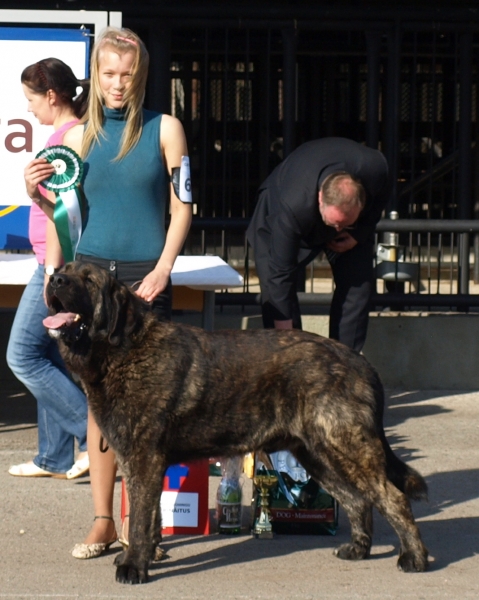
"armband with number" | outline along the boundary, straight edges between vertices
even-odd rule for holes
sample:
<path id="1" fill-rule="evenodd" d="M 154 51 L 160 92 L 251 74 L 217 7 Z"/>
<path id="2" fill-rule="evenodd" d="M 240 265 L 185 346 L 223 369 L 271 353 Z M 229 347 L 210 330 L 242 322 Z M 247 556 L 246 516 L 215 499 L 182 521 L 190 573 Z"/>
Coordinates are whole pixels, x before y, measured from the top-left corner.
<path id="1" fill-rule="evenodd" d="M 189 157 L 187 156 L 181 156 L 181 166 L 172 168 L 171 181 L 176 195 L 181 202 L 186 203 L 192 203 L 192 202 L 190 168 Z"/>

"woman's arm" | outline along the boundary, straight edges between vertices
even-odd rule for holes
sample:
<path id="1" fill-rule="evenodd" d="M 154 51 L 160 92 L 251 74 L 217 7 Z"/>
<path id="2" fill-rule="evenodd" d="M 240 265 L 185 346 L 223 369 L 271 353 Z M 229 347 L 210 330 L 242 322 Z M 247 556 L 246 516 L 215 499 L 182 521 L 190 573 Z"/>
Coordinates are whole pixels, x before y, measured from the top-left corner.
<path id="1" fill-rule="evenodd" d="M 73 151 L 74 150 L 79 156 L 81 152 L 81 147 L 84 128 L 84 124 L 81 123 L 72 127 L 65 132 L 63 139 L 63 145 L 70 147 Z"/>
<path id="2" fill-rule="evenodd" d="M 181 202 L 176 195 L 172 184 L 170 182 L 170 208 L 171 218 L 163 251 L 154 270 L 145 277 L 138 289 L 137 294 L 149 303 L 166 288 L 175 260 L 182 248 L 190 227 L 192 216 L 191 204 Z M 179 120 L 169 115 L 162 115 L 160 142 L 165 162 L 169 174 L 171 177 L 172 169 L 181 165 L 181 157 L 189 155 L 183 126 Z"/>
<path id="3" fill-rule="evenodd" d="M 53 219 L 53 215 L 56 199 L 53 193 L 39 187 L 39 184 L 53 174 L 54 168 L 45 158 L 39 158 L 31 161 L 24 169 L 24 175 L 26 190 L 28 195 L 41 209 L 50 219 Z M 79 153 L 81 149 L 81 143 L 83 131 L 83 125 L 76 125 L 66 132 L 63 139 L 63 143 Z"/>
<path id="4" fill-rule="evenodd" d="M 45 267 L 52 266 L 55 268 L 59 268 L 63 263 L 63 259 L 61 247 L 55 225 L 52 217 L 47 221 L 46 238 L 46 244 Z M 67 131 L 63 138 L 63 144 L 70 147 L 78 153 L 81 148 L 81 143 L 83 131 L 83 125 L 76 125 Z M 45 289 L 49 279 L 49 276 L 45 274 Z M 56 201 L 55 196 L 53 201 Z M 53 202 L 53 209 L 55 205 Z"/>
<path id="5" fill-rule="evenodd" d="M 53 266 L 56 269 L 62 266 L 63 261 L 62 252 L 54 221 L 48 218 L 46 230 L 46 242 L 45 267 Z M 45 274 L 44 291 L 44 297 L 46 303 L 45 290 L 50 276 Z"/>

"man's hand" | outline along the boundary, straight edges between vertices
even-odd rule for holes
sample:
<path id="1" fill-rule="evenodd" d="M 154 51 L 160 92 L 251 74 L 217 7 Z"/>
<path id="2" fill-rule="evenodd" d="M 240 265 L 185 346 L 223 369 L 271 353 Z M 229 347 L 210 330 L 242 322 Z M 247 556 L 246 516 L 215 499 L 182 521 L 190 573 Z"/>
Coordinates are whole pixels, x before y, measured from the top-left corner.
<path id="1" fill-rule="evenodd" d="M 280 321 L 276 320 L 274 321 L 274 325 L 275 329 L 285 330 L 289 330 L 293 329 L 293 327 L 292 318 L 288 320 Z"/>
<path id="2" fill-rule="evenodd" d="M 339 232 L 337 236 L 331 241 L 327 243 L 327 247 L 337 253 L 342 253 L 352 249 L 358 244 L 357 240 L 352 237 L 348 232 L 343 230 L 344 231 Z"/>

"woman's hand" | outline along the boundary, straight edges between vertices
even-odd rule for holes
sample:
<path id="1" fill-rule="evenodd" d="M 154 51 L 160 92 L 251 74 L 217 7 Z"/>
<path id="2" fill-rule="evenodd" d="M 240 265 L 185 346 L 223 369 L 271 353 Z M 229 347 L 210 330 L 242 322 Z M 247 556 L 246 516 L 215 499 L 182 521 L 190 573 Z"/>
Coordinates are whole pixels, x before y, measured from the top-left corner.
<path id="1" fill-rule="evenodd" d="M 170 272 L 165 270 L 160 270 L 157 268 L 146 275 L 136 291 L 136 294 L 141 298 L 147 302 L 151 302 L 167 287 L 170 275 Z"/>
<path id="2" fill-rule="evenodd" d="M 31 199 L 37 202 L 43 198 L 38 188 L 38 185 L 53 174 L 55 170 L 53 166 L 44 158 L 39 158 L 31 161 L 24 169 L 24 175 L 27 193 Z"/>

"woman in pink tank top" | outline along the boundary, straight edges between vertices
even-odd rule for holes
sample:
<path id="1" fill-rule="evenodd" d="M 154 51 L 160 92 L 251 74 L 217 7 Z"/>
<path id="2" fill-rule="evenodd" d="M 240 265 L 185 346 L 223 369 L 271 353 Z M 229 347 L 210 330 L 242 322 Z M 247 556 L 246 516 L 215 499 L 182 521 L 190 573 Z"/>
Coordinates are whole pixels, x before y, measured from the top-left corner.
<path id="1" fill-rule="evenodd" d="M 87 473 L 89 466 L 86 444 L 87 406 L 85 396 L 71 379 L 66 370 L 57 348 L 56 342 L 49 337 L 42 323 L 47 314 L 47 308 L 43 298 L 46 239 L 46 227 L 52 216 L 53 203 L 40 183 L 52 174 L 54 168 L 44 159 L 34 159 L 27 166 L 24 173 L 27 192 L 33 202 L 30 213 L 29 228 L 29 238 L 38 262 L 38 267 L 22 295 L 11 330 L 7 351 L 7 362 L 14 374 L 28 389 L 36 399 L 38 411 L 38 454 L 30 461 L 12 466 L 8 471 L 13 476 L 72 478 Z M 87 107 L 89 82 L 77 80 L 69 66 L 55 58 L 47 58 L 25 68 L 21 76 L 22 87 L 28 102 L 28 111 L 33 113 L 41 124 L 53 126 L 54 130 L 46 146 L 62 144 L 64 133 L 79 122 Z M 79 454 L 75 463 L 75 445 L 78 445 Z"/>

